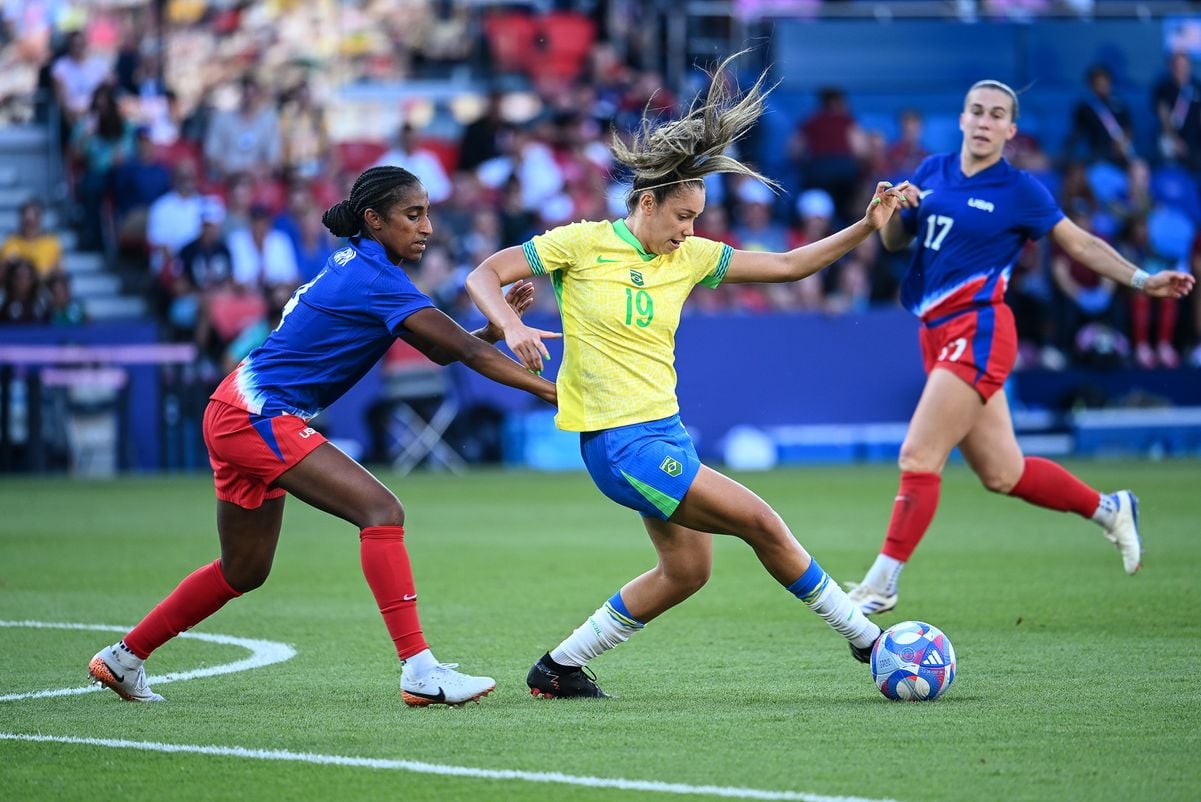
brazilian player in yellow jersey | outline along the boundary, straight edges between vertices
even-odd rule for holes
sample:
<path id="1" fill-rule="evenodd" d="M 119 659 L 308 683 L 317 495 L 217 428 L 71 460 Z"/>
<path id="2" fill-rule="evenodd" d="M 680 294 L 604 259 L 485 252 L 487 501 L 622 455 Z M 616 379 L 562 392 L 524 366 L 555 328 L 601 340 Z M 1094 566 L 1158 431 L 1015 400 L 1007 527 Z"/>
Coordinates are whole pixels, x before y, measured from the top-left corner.
<path id="1" fill-rule="evenodd" d="M 467 279 L 467 291 L 492 324 L 503 330 L 508 347 L 529 370 L 540 371 L 548 354 L 539 331 L 526 327 L 505 303 L 502 286 L 533 275 L 549 275 L 561 309 L 565 354 L 557 379 L 560 428 L 580 432 L 583 460 L 597 487 L 610 498 L 640 513 L 658 556 L 656 565 L 627 583 L 557 647 L 541 657 L 526 678 L 534 696 L 606 696 L 583 666 L 591 659 L 628 639 L 648 622 L 696 592 L 711 576 L 713 533 L 731 534 L 750 545 L 769 574 L 849 640 L 853 656 L 865 663 L 880 632 L 798 542 L 780 516 L 754 492 L 701 463 L 678 414 L 674 360 L 675 336 L 684 302 L 696 284 L 797 281 L 822 270 L 883 226 L 905 199 L 900 187 L 879 183 L 862 219 L 829 237 L 785 253 L 747 252 L 693 235 L 694 222 L 705 207 L 704 176 L 716 172 L 740 173 L 744 179 L 770 181 L 724 152 L 763 112 L 763 77 L 744 95 L 731 95 L 721 65 L 703 104 L 694 106 L 684 118 L 655 127 L 648 120 L 629 146 L 613 141 L 615 159 L 634 173 L 625 220 L 568 224 L 487 258 Z"/>

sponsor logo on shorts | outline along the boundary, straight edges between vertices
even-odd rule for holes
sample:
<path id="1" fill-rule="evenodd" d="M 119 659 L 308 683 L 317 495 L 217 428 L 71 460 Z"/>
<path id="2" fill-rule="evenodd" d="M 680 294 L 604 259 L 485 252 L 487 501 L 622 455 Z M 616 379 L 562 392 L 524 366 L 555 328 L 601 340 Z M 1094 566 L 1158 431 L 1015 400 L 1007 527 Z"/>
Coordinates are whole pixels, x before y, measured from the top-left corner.
<path id="1" fill-rule="evenodd" d="M 660 470 L 673 477 L 677 477 L 683 473 L 683 465 L 675 459 L 667 456 L 660 465 Z"/>

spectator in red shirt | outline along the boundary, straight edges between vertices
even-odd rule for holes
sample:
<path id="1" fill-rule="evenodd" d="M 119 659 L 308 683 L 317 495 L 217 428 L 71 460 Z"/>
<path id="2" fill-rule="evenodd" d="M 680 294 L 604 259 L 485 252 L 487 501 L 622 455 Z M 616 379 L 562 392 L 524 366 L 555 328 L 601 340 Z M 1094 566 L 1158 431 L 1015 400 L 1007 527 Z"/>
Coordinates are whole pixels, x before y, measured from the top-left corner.
<path id="1" fill-rule="evenodd" d="M 849 111 L 845 94 L 839 88 L 827 87 L 819 91 L 820 105 L 817 111 L 803 122 L 794 134 L 790 148 L 801 172 L 802 186 L 824 189 L 834 199 L 836 211 L 845 219 L 857 219 L 859 210 L 851 208 L 855 202 L 860 175 L 860 160 L 866 153 L 866 137 Z"/>

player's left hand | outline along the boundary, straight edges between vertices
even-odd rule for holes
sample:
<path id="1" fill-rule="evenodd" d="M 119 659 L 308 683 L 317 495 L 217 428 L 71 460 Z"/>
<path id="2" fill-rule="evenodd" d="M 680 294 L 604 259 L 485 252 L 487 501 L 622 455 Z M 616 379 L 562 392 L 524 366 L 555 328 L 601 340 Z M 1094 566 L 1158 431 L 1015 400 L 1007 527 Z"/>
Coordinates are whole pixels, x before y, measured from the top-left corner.
<path id="1" fill-rule="evenodd" d="M 910 185 L 907 180 L 898 185 L 894 186 L 890 182 L 884 181 L 877 184 L 875 193 L 866 210 L 864 220 L 875 230 L 882 228 L 889 220 L 894 212 L 902 206 L 907 205 L 908 199 L 904 191 Z"/>
<path id="2" fill-rule="evenodd" d="M 1180 298 L 1192 291 L 1196 280 L 1192 274 L 1177 271 L 1163 271 L 1152 275 L 1148 278 L 1142 291 L 1148 296 L 1162 298 Z"/>
<path id="3" fill-rule="evenodd" d="M 505 296 L 505 300 L 520 319 L 524 313 L 533 303 L 535 296 L 533 283 L 525 279 L 519 279 L 510 287 Z M 497 342 L 504 339 L 504 334 L 502 330 L 490 321 L 487 326 L 485 339 L 491 342 Z"/>

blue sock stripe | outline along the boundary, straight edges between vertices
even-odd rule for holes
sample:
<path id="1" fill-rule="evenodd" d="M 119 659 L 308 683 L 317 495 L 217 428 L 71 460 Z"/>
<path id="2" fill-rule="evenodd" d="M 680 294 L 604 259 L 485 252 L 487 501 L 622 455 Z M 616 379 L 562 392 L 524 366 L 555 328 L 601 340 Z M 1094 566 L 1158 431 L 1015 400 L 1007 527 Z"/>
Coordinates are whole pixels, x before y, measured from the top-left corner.
<path id="1" fill-rule="evenodd" d="M 811 559 L 811 563 L 802 576 L 787 588 L 793 595 L 805 602 L 809 603 L 818 596 L 825 587 L 829 580 L 828 576 L 815 559 Z"/>
<path id="2" fill-rule="evenodd" d="M 612 596 L 606 603 L 606 608 L 610 615 L 621 624 L 636 628 L 641 628 L 645 626 L 644 623 L 637 620 L 630 614 L 622 599 L 619 591 Z"/>

